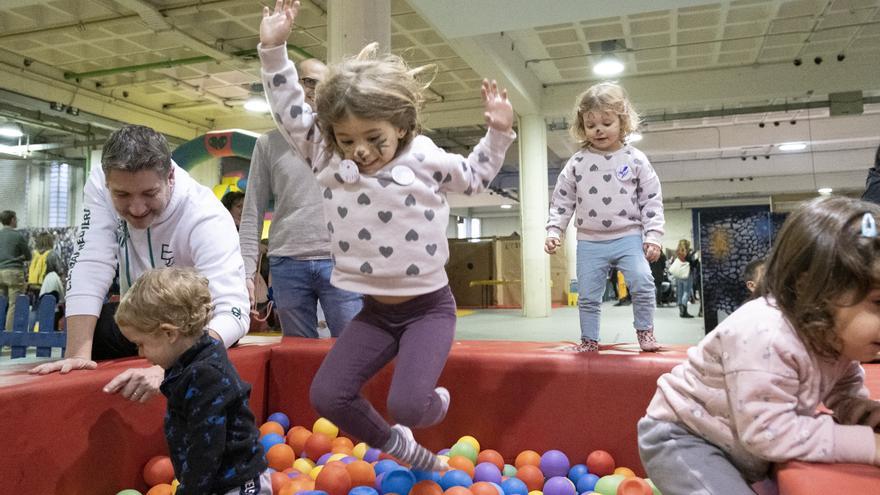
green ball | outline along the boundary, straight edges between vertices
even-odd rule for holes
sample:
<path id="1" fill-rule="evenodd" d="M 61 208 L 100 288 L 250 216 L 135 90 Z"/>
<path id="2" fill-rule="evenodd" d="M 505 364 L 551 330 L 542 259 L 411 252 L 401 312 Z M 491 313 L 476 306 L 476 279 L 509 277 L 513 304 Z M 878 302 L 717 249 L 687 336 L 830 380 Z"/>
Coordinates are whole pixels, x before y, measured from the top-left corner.
<path id="1" fill-rule="evenodd" d="M 126 489 L 117 493 L 116 495 L 143 495 L 140 491 L 132 489 Z"/>
<path id="2" fill-rule="evenodd" d="M 464 442 L 457 442 L 450 450 L 449 455 L 450 457 L 459 455 L 467 458 L 476 463 L 477 456 L 477 452 L 471 444 Z"/>
<path id="3" fill-rule="evenodd" d="M 645 477 L 645 481 L 649 484 L 652 489 L 653 495 L 662 495 L 661 491 L 658 489 L 651 479 Z"/>
<path id="4" fill-rule="evenodd" d="M 505 464 L 503 468 L 503 475 L 509 477 L 513 477 L 517 474 L 517 470 L 515 466 L 509 464 Z"/>
<path id="5" fill-rule="evenodd" d="M 593 490 L 602 495 L 616 495 L 619 485 L 626 477 L 622 475 L 607 475 L 598 480 Z"/>

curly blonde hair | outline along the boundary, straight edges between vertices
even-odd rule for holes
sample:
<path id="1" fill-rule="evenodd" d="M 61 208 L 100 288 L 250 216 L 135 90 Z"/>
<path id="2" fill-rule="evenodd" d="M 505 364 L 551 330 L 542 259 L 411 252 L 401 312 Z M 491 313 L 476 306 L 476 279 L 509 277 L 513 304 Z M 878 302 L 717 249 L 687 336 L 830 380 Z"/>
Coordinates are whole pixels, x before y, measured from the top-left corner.
<path id="1" fill-rule="evenodd" d="M 141 275 L 130 289 L 123 295 L 115 315 L 115 320 L 119 326 L 131 327 L 143 333 L 150 334 L 157 332 L 162 324 L 167 324 L 176 328 L 182 337 L 197 337 L 203 333 L 213 314 L 212 298 L 208 288 L 208 280 L 191 268 L 167 268 L 150 270 Z"/>
<path id="2" fill-rule="evenodd" d="M 405 135 L 400 139 L 397 151 L 402 150 L 422 129 L 420 114 L 425 102 L 424 94 L 436 72 L 436 65 L 431 64 L 411 69 L 401 57 L 393 54 L 379 54 L 379 43 L 371 43 L 362 49 L 358 55 L 330 68 L 328 77 L 316 86 L 315 103 L 319 128 L 327 139 L 327 147 L 332 152 L 344 157 L 344 152 L 337 142 L 333 126 L 350 115 L 363 119 L 389 122 L 392 126 L 405 130 Z"/>
<path id="3" fill-rule="evenodd" d="M 584 118 L 586 114 L 593 112 L 599 113 L 610 112 L 616 114 L 620 119 L 620 142 L 624 142 L 626 137 L 638 130 L 640 118 L 630 101 L 627 93 L 624 88 L 615 83 L 603 82 L 592 86 L 578 96 L 573 112 L 569 133 L 579 144 L 583 149 L 590 145 L 586 135 Z"/>

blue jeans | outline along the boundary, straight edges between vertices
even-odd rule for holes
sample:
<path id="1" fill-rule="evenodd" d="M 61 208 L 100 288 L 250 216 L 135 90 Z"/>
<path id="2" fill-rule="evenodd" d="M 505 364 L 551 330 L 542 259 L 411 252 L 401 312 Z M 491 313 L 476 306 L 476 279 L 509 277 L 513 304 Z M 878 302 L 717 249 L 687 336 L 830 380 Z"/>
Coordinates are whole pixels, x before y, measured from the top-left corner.
<path id="1" fill-rule="evenodd" d="M 643 252 L 641 235 L 634 235 L 606 241 L 593 241 L 579 240 L 577 246 L 577 274 L 579 286 L 578 304 L 580 316 L 581 338 L 598 341 L 601 305 L 610 266 L 615 264 L 624 275 L 633 302 L 634 326 L 636 330 L 646 330 L 653 329 L 653 319 L 656 306 L 655 295 L 655 286 L 649 264 Z"/>
<path id="2" fill-rule="evenodd" d="M 338 337 L 356 314 L 360 312 L 363 302 L 360 294 L 339 289 L 329 284 L 334 263 L 329 259 L 307 260 L 299 260 L 289 257 L 269 257 L 273 297 L 284 335 L 314 338 L 318 338 L 317 325 L 317 303 L 319 299 L 332 337 Z"/>

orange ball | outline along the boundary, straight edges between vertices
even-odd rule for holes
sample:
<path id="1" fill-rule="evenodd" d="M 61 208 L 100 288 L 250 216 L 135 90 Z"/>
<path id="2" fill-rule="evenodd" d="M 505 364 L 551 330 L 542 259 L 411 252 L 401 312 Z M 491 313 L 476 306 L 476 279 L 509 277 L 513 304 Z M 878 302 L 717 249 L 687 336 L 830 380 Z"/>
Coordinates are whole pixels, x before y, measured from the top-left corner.
<path id="1" fill-rule="evenodd" d="M 615 462 L 612 456 L 608 452 L 601 450 L 597 450 L 590 453 L 587 458 L 586 463 L 589 472 L 598 476 L 601 477 L 609 475 L 613 473 L 615 468 Z"/>
<path id="2" fill-rule="evenodd" d="M 653 491 L 650 485 L 642 479 L 637 477 L 631 477 L 623 480 L 618 486 L 617 495 L 652 495 Z"/>
<path id="3" fill-rule="evenodd" d="M 303 452 L 305 456 L 317 462 L 320 457 L 325 454 L 330 452 L 331 448 L 331 439 L 322 433 L 312 433 L 306 441 L 304 447 Z"/>
<path id="4" fill-rule="evenodd" d="M 313 432 L 301 426 L 293 426 L 288 432 L 286 438 L 286 443 L 292 447 L 296 455 L 300 456 L 302 453 L 306 442 Z"/>
<path id="5" fill-rule="evenodd" d="M 526 450 L 519 453 L 515 459 L 514 466 L 518 469 L 522 466 L 527 465 L 540 466 L 541 456 L 536 451 L 530 450 Z"/>
<path id="6" fill-rule="evenodd" d="M 292 479 L 288 485 L 284 486 L 278 495 L 293 495 L 301 491 L 309 491 L 314 490 L 315 486 L 314 482 L 306 476 L 303 476 Z"/>
<path id="7" fill-rule="evenodd" d="M 525 464 L 517 469 L 516 477 L 525 483 L 529 491 L 530 492 L 536 490 L 542 490 L 544 482 L 544 476 L 541 470 L 537 466 L 530 464 Z"/>
<path id="8" fill-rule="evenodd" d="M 288 468 L 291 468 L 295 459 L 295 454 L 293 448 L 288 445 L 283 443 L 282 443 L 271 446 L 266 454 L 266 457 L 269 467 L 277 471 L 283 471 Z"/>
<path id="9" fill-rule="evenodd" d="M 148 495 L 172 495 L 173 490 L 171 484 L 162 483 L 154 486 L 145 494 Z"/>
<path id="10" fill-rule="evenodd" d="M 413 485 L 412 489 L 410 490 L 409 495 L 443 495 L 443 490 L 439 484 L 431 480 L 422 480 Z"/>
<path id="11" fill-rule="evenodd" d="M 478 454 L 476 465 L 485 462 L 489 462 L 493 464 L 501 470 L 503 470 L 504 466 L 504 459 L 502 455 L 497 451 L 492 449 L 485 449 Z"/>
<path id="12" fill-rule="evenodd" d="M 453 486 L 448 489 L 444 491 L 444 495 L 474 495 L 469 489 L 462 486 Z"/>
<path id="13" fill-rule="evenodd" d="M 271 473 L 272 493 L 278 493 L 287 485 L 292 482 L 286 473 L 278 471 Z"/>
<path id="14" fill-rule="evenodd" d="M 473 462 L 468 458 L 460 455 L 456 455 L 449 458 L 448 463 L 450 469 L 455 469 L 460 470 L 466 472 L 472 479 L 475 472 L 475 466 Z"/>
<path id="15" fill-rule="evenodd" d="M 285 432 L 283 427 L 281 424 L 274 421 L 268 421 L 259 427 L 260 435 L 261 438 L 267 434 L 271 433 L 275 433 L 283 437 L 285 436 Z"/>
<path id="16" fill-rule="evenodd" d="M 350 476 L 352 486 L 368 486 L 372 487 L 374 485 L 376 476 L 373 465 L 363 460 L 356 460 L 346 465 L 346 469 Z"/>
<path id="17" fill-rule="evenodd" d="M 143 470 L 143 474 L 144 480 L 148 486 L 153 486 L 161 484 L 171 484 L 174 478 L 174 469 L 169 456 L 153 456 L 146 464 Z"/>
<path id="18" fill-rule="evenodd" d="M 350 456 L 354 447 L 353 442 L 349 439 L 345 437 L 337 437 L 331 441 L 331 453 L 344 453 Z"/>
<path id="19" fill-rule="evenodd" d="M 625 467 L 618 467 L 614 470 L 613 474 L 617 475 L 621 475 L 625 477 L 626 478 L 636 477 L 636 475 L 632 469 Z"/>
<path id="20" fill-rule="evenodd" d="M 351 478 L 344 464 L 335 462 L 326 464 L 317 477 L 315 481 L 315 489 L 324 491 L 331 495 L 347 495 L 352 485 Z"/>
<path id="21" fill-rule="evenodd" d="M 473 495 L 501 495 L 496 487 L 492 483 L 481 481 L 473 484 L 469 488 Z"/>

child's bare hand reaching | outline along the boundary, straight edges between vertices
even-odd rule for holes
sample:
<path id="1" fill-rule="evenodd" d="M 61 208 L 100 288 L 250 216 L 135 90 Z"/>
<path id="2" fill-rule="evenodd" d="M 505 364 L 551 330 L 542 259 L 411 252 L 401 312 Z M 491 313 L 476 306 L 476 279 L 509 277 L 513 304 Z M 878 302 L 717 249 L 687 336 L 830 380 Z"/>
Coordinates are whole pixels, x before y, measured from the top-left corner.
<path id="1" fill-rule="evenodd" d="M 270 11 L 269 7 L 263 7 L 263 15 L 260 26 L 260 40 L 263 47 L 268 48 L 279 46 L 285 43 L 293 26 L 294 20 L 300 7 L 300 2 L 297 0 L 276 0 L 274 10 Z"/>
<path id="2" fill-rule="evenodd" d="M 514 116 L 512 106 L 508 99 L 507 90 L 503 88 L 499 91 L 496 80 L 489 81 L 484 79 L 482 83 L 481 93 L 484 107 L 484 116 L 488 126 L 500 132 L 508 132 L 511 130 Z"/>

